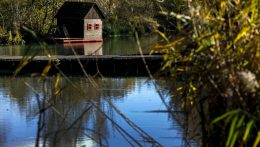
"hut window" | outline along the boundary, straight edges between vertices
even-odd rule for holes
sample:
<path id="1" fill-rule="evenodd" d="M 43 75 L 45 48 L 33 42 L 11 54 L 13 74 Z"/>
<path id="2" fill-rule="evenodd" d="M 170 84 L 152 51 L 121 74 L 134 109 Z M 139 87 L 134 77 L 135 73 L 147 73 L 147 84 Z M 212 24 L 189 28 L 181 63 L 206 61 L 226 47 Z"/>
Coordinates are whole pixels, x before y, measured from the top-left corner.
<path id="1" fill-rule="evenodd" d="M 95 24 L 95 30 L 99 30 L 100 26 L 99 24 Z"/>
<path id="2" fill-rule="evenodd" d="M 92 30 L 92 24 L 88 24 L 88 29 L 87 27 L 88 31 L 90 31 Z"/>

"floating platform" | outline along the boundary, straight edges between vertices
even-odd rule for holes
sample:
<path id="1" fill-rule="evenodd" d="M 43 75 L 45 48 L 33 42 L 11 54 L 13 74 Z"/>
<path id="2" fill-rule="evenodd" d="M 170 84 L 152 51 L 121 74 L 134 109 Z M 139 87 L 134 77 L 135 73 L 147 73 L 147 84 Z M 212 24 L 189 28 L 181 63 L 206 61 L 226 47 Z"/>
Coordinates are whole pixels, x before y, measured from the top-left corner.
<path id="1" fill-rule="evenodd" d="M 53 43 L 65 43 L 63 44 L 68 43 L 83 43 L 98 42 L 103 42 L 103 39 L 102 38 L 92 39 L 90 40 L 82 38 L 49 38 L 45 39 L 46 42 Z"/>
<path id="2" fill-rule="evenodd" d="M 41 56 L 37 56 L 29 60 L 29 63 L 20 71 L 19 75 L 23 75 L 40 74 L 48 64 L 51 60 L 52 65 L 49 74 L 55 74 L 59 72 L 62 72 L 67 75 L 84 75 L 83 68 L 87 73 L 91 75 L 114 76 L 148 76 L 148 71 L 147 73 L 146 67 L 143 61 L 145 59 L 147 66 L 152 74 L 156 73 L 160 70 L 163 59 L 163 55 L 146 55 L 142 58 L 141 56 L 112 56 L 108 55 L 98 56 L 86 56 L 82 55 L 80 56 L 57 56 L 53 57 Z M 14 57 L 6 56 L 0 56 L 0 75 L 14 75 L 15 71 L 21 64 L 24 58 L 25 57 L 19 56 L 12 56 Z"/>

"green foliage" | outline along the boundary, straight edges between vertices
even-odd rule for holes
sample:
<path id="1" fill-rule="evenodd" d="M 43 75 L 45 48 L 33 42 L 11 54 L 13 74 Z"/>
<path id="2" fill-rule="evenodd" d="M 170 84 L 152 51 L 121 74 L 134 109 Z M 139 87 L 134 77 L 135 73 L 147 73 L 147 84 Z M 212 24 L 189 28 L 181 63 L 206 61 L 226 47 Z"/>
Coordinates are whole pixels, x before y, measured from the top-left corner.
<path id="1" fill-rule="evenodd" d="M 240 110 L 233 110 L 235 111 L 230 111 L 218 117 L 212 121 L 212 124 L 217 124 L 223 121 L 225 122 L 227 129 L 229 129 L 229 132 L 226 144 L 226 146 L 231 147 L 235 146 L 236 141 L 237 142 L 240 144 L 244 144 L 251 141 L 252 136 L 250 137 L 249 138 L 249 134 L 255 134 L 253 133 L 257 132 L 257 121 L 260 121 L 256 118 L 252 117 L 252 116 L 247 114 Z M 256 146 L 260 143 L 256 140 L 258 140 L 259 136 L 257 135 L 255 135 L 255 139 L 254 146 Z M 229 124 L 230 124 L 230 126 L 226 125 Z"/>
<path id="2" fill-rule="evenodd" d="M 24 44 L 24 41 L 22 35 L 18 32 L 16 32 L 16 34 L 13 40 L 14 44 L 16 45 L 20 44 Z"/>
<path id="3" fill-rule="evenodd" d="M 106 36 L 109 35 L 115 36 L 118 35 L 129 35 L 133 34 L 132 26 L 127 23 L 123 22 L 118 22 L 120 21 L 112 23 L 106 22 L 104 24 L 104 33 Z"/>
<path id="4" fill-rule="evenodd" d="M 141 34 L 145 33 L 149 33 L 153 30 L 150 24 L 146 20 L 153 18 L 154 18 L 157 13 L 157 2 L 153 0 L 144 0 L 140 1 L 132 0 L 105 0 L 103 1 L 99 1 L 102 9 L 103 9 L 106 15 L 106 21 L 105 19 L 104 29 L 105 35 L 133 35 L 135 31 L 138 31 L 140 35 Z"/>
<path id="5" fill-rule="evenodd" d="M 211 1 L 205 0 L 186 1 L 187 10 L 171 13 L 172 8 L 166 13 L 167 17 L 171 17 L 183 25 L 177 26 L 178 34 L 174 34 L 174 39 L 167 39 L 161 35 L 166 41 L 162 42 L 157 45 L 157 51 L 161 52 L 165 54 L 165 61 L 163 70 L 171 74 L 175 82 L 183 81 L 178 86 L 176 92 L 180 95 L 183 100 L 183 108 L 188 111 L 189 110 L 197 109 L 199 115 L 201 120 L 203 132 L 202 138 L 204 145 L 213 146 L 213 142 L 218 142 L 220 146 L 234 146 L 237 144 L 242 144 L 253 145 L 258 139 L 257 135 L 260 129 L 258 125 L 260 117 L 259 113 L 260 97 L 260 46 L 259 42 L 260 28 L 260 8 L 258 0 L 215 0 Z M 210 127 L 209 122 L 217 122 L 226 118 L 229 127 L 220 127 L 217 125 Z M 237 114 L 237 111 L 229 111 L 236 109 L 242 110 L 246 115 Z M 242 142 L 243 138 L 241 134 L 245 134 L 244 140 L 250 140 L 247 142 Z M 253 125 L 255 131 L 249 131 Z M 211 140 L 212 144 L 207 141 Z"/>
<path id="6" fill-rule="evenodd" d="M 5 39 L 7 35 L 7 32 L 4 28 L 0 27 L 0 44 L 6 41 L 5 40 Z"/>
<path id="7" fill-rule="evenodd" d="M 0 24 L 4 30 L 10 30 L 14 34 L 18 34 L 17 38 L 22 36 L 25 41 L 27 38 L 20 29 L 23 26 L 27 27 L 33 30 L 40 36 L 47 35 L 54 32 L 52 32 L 56 26 L 54 17 L 62 4 L 66 0 L 39 0 L 35 1 L 29 0 L 0 0 Z M 155 14 L 157 13 L 156 8 L 156 1 L 152 0 L 145 0 L 141 1 L 131 0 L 97 0 L 96 2 L 101 8 L 104 12 L 106 17 L 104 29 L 105 35 L 128 35 L 133 34 L 133 30 L 137 29 L 140 34 L 151 30 L 149 24 L 144 21 L 138 18 L 154 18 Z M 8 40 L 7 36 L 4 37 Z M 29 41 L 31 38 L 28 38 Z"/>
<path id="8" fill-rule="evenodd" d="M 11 0 L 13 1 L 5 0 L 1 0 L 0 3 L 0 23 L 2 27 L 3 30 L 10 30 L 12 35 L 15 35 L 11 37 L 10 32 L 9 34 L 4 36 L 3 40 L 7 40 L 8 45 L 9 44 L 19 44 L 23 43 L 24 38 L 21 29 L 22 26 L 25 26 L 34 30 L 37 34 L 44 35 L 48 34 L 54 26 L 54 17 L 57 11 L 63 2 L 63 0 L 39 0 L 35 1 L 27 0 Z"/>
<path id="9" fill-rule="evenodd" d="M 13 41 L 13 36 L 11 31 L 9 31 L 8 34 L 8 44 L 11 45 Z"/>

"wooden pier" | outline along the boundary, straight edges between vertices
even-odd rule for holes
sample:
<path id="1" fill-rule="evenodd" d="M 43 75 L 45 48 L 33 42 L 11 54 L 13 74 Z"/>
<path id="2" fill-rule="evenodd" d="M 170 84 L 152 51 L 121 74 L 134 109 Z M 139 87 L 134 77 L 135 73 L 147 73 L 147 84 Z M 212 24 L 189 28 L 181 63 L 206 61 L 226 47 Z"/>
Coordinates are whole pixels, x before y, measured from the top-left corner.
<path id="1" fill-rule="evenodd" d="M 52 42 L 65 44 L 68 43 L 84 43 L 99 42 L 103 42 L 103 39 L 102 38 L 92 39 L 77 38 L 53 38 L 51 39 L 53 40 L 49 39 L 49 43 L 50 41 Z"/>
<path id="2" fill-rule="evenodd" d="M 51 61 L 52 66 L 49 74 L 55 74 L 61 71 L 67 75 L 84 75 L 82 68 L 90 75 L 94 75 L 99 74 L 105 76 L 148 76 L 146 68 L 143 60 L 145 60 L 149 69 L 153 74 L 160 70 L 161 64 L 163 60 L 163 56 L 159 55 L 147 55 L 142 58 L 141 56 L 106 56 L 108 55 L 102 56 L 86 56 L 83 55 L 79 56 L 56 56 L 52 57 L 42 56 L 37 56 L 32 59 L 30 59 L 28 64 L 24 67 L 22 69 L 19 75 L 23 75 L 40 74 L 48 64 Z M 22 62 L 25 57 L 19 56 L 12 56 L 14 57 L 6 56 L 0 56 L 0 75 L 13 75 Z"/>

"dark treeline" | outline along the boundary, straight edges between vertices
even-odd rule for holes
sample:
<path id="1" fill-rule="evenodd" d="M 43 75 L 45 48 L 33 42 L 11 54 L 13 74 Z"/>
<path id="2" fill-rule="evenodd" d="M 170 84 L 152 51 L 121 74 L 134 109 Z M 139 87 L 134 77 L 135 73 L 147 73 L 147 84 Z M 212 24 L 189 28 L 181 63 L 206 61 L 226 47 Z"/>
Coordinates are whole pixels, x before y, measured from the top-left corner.
<path id="1" fill-rule="evenodd" d="M 54 20 L 55 22 L 54 17 L 61 4 L 62 6 L 63 0 L 1 0 L 0 3 L 0 24 L 1 22 L 0 31 L 0 38 L 1 42 L 5 43 L 14 44 L 20 44 L 22 43 L 25 36 L 26 35 L 21 28 L 24 26 L 29 28 L 36 32 L 37 34 L 44 35 L 49 33 L 54 25 L 55 25 Z"/>
<path id="2" fill-rule="evenodd" d="M 56 21 L 55 16 L 57 12 L 61 6 L 65 1 L 71 1 L 94 2 L 100 6 L 106 17 L 104 21 L 104 35 L 108 36 L 113 35 L 130 35 L 137 31 L 141 34 L 147 33 L 151 33 L 161 25 L 163 25 L 163 30 L 167 29 L 172 30 L 178 26 L 174 18 L 168 17 L 164 12 L 174 12 L 179 13 L 184 12 L 187 8 L 184 1 L 180 0 L 174 0 L 176 1 L 168 0 L 163 1 L 151 0 L 144 0 L 140 1 L 134 0 L 0 0 L 0 44 L 6 43 L 11 44 L 20 44 L 25 42 L 23 40 L 30 41 L 30 35 L 23 31 L 22 27 L 26 27 L 36 32 L 39 36 L 43 36 L 50 35 L 54 33 L 56 28 Z"/>
<path id="3" fill-rule="evenodd" d="M 21 27 L 26 27 L 34 31 L 40 36 L 44 36 L 52 33 L 55 31 L 56 25 L 55 15 L 60 7 L 66 0 L 0 0 L 0 43 L 19 44 L 23 43 L 25 38 L 27 41 L 29 36 L 28 37 Z M 159 3 L 157 1 L 149 0 L 135 1 L 137 0 L 81 0 L 84 2 L 96 2 L 101 8 L 105 12 L 106 18 L 104 28 L 104 35 L 128 35 L 132 33 L 136 29 L 141 33 L 150 32 L 154 29 L 149 25 L 149 22 L 153 22 L 160 9 Z"/>

